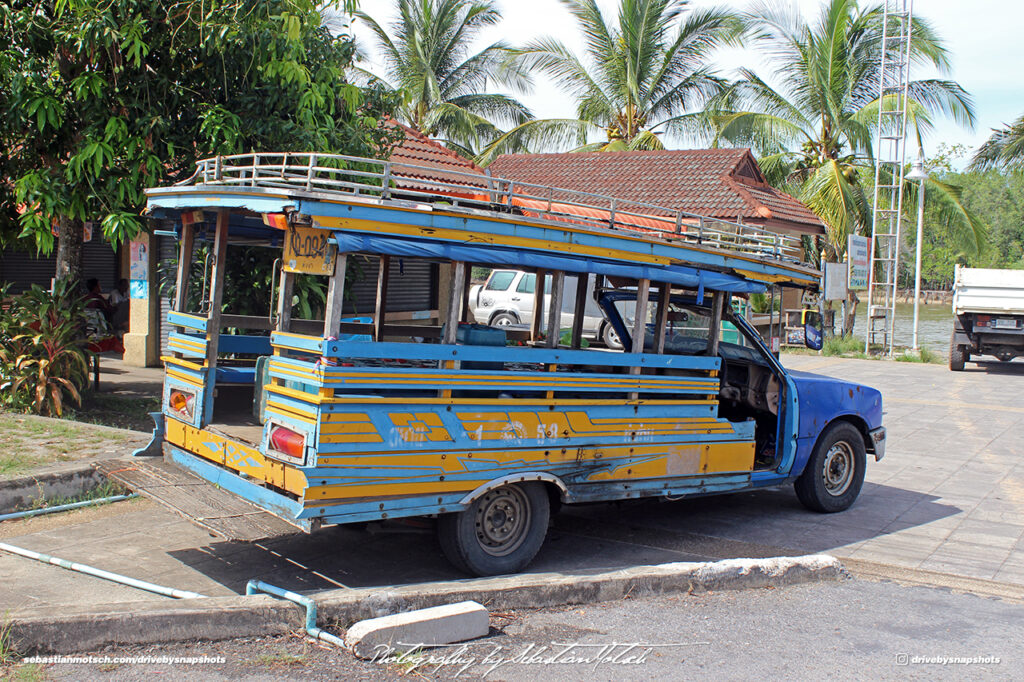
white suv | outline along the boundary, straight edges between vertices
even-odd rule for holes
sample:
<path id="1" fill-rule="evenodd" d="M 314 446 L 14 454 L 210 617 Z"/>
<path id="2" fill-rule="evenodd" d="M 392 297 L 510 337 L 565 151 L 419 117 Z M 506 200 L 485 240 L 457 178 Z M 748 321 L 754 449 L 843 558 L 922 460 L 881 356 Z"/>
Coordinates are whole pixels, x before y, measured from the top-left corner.
<path id="1" fill-rule="evenodd" d="M 536 283 L 536 274 L 517 270 L 493 270 L 483 285 L 475 285 L 470 292 L 469 302 L 476 322 L 493 326 L 532 325 Z M 618 349 L 622 347 L 617 334 L 607 322 L 593 298 L 593 280 L 591 279 L 586 303 L 583 329 L 585 337 L 602 342 L 609 347 Z M 560 325 L 562 329 L 571 327 L 576 293 L 576 277 L 566 277 L 563 295 L 563 301 Z M 547 275 L 545 283 L 545 307 L 550 303 L 551 276 Z"/>

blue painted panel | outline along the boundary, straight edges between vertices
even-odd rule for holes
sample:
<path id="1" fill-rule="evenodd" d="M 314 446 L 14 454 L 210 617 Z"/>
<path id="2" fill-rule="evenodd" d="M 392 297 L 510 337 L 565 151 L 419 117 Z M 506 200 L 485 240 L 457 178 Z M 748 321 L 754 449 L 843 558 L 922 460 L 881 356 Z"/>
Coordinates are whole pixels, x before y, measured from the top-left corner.
<path id="1" fill-rule="evenodd" d="M 256 372 L 255 367 L 222 367 L 218 366 L 216 369 L 216 382 L 219 384 L 255 384 Z"/>
<path id="2" fill-rule="evenodd" d="M 205 332 L 207 328 L 207 319 L 204 317 L 199 317 L 181 313 L 180 312 L 170 311 L 167 315 L 168 323 L 175 326 L 180 326 L 200 331 Z"/>
<path id="3" fill-rule="evenodd" d="M 269 355 L 272 351 L 271 341 L 269 336 L 250 335 L 241 335 L 221 334 L 219 338 L 218 350 L 219 354 L 227 354 L 231 353 L 244 354 Z"/>
<path id="4" fill-rule="evenodd" d="M 296 202 L 279 192 L 272 193 L 265 188 L 251 188 L 243 190 L 215 189 L 205 187 L 201 190 L 191 187 L 170 193 L 168 188 L 161 188 L 158 194 L 149 194 L 146 207 L 151 210 L 158 208 L 187 210 L 196 209 L 241 208 L 257 213 L 282 213 L 289 206 L 294 206 Z"/>
<path id="5" fill-rule="evenodd" d="M 677 355 L 640 354 L 597 350 L 576 350 L 512 347 L 401 343 L 390 342 L 368 343 L 336 341 L 325 341 L 326 350 L 322 351 L 323 356 L 342 359 L 381 359 L 458 360 L 572 365 L 667 368 L 718 371 L 721 367 L 721 358 Z M 275 333 L 271 338 L 275 344 L 319 351 L 320 338 L 298 344 L 296 336 L 282 337 Z"/>

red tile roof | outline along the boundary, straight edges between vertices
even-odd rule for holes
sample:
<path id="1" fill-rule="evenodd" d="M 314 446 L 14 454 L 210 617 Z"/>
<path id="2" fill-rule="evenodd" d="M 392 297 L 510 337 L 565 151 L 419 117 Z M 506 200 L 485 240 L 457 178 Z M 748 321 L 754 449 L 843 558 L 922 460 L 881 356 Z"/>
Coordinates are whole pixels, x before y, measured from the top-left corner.
<path id="1" fill-rule="evenodd" d="M 485 171 L 473 163 L 414 129 L 391 119 L 386 119 L 384 125 L 401 129 L 405 135 L 404 139 L 392 149 L 389 160 L 395 163 L 431 168 L 431 172 L 427 172 L 400 167 L 396 168 L 396 173 L 405 178 L 420 178 L 425 180 L 484 188 L 488 188 Z M 401 188 L 412 189 L 423 189 L 427 186 L 413 182 L 398 180 L 396 185 Z M 459 174 L 468 174 L 480 176 L 479 180 Z"/>
<path id="2" fill-rule="evenodd" d="M 753 156 L 748 149 L 708 149 L 704 150 L 677 150 L 501 155 L 488 168 L 493 176 L 526 183 L 606 195 L 720 219 L 763 225 L 771 229 L 819 234 L 824 232 L 823 222 L 798 200 L 768 185 Z M 648 208 L 645 213 L 657 213 Z"/>

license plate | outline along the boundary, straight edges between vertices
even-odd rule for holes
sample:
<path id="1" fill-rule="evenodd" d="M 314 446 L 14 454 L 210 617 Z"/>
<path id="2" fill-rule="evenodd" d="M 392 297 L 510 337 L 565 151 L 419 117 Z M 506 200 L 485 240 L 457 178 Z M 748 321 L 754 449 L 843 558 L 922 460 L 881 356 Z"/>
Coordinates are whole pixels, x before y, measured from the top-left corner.
<path id="1" fill-rule="evenodd" d="M 993 326 L 997 328 L 1017 328 L 1017 321 L 1014 319 L 1008 319 L 998 318 L 993 321 Z"/>

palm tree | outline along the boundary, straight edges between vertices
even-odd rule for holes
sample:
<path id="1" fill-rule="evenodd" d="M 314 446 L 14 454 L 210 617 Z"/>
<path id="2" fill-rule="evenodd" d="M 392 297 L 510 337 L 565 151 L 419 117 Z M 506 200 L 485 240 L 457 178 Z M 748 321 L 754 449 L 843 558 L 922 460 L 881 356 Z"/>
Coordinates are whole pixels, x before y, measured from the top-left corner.
<path id="1" fill-rule="evenodd" d="M 751 69 L 740 69 L 740 79 L 714 105 L 718 140 L 753 146 L 761 153 L 760 163 L 771 181 L 790 190 L 822 218 L 827 228 L 826 257 L 837 261 L 844 253 L 848 234 L 868 230 L 871 223 L 871 201 L 865 187 L 873 183 L 875 167 L 872 145 L 877 120 L 883 23 L 879 5 L 861 10 L 855 0 L 829 0 L 816 23 L 807 23 L 795 9 L 762 1 L 743 16 L 747 34 L 772 57 L 774 86 Z M 931 117 L 935 112 L 950 116 L 963 125 L 974 126 L 972 98 L 956 83 L 947 79 L 914 80 L 909 84 L 908 123 L 919 136 L 931 128 Z M 949 54 L 929 22 L 914 18 L 911 60 L 932 65 L 942 71 L 949 69 Z M 946 214 L 964 224 L 968 250 L 978 251 L 983 241 L 983 226 L 963 207 L 957 189 L 933 179 L 929 182 L 938 191 L 925 194 L 952 207 Z"/>
<path id="2" fill-rule="evenodd" d="M 472 54 L 471 45 L 482 29 L 500 21 L 501 15 L 492 0 L 397 0 L 398 18 L 391 27 L 391 34 L 365 13 L 357 12 L 356 17 L 371 30 L 383 55 L 385 75 L 363 72 L 367 78 L 404 95 L 399 115 L 403 122 L 428 135 L 439 139 L 467 156 L 502 134 L 499 126 L 515 126 L 532 118 L 528 108 L 509 95 L 486 92 L 491 84 L 519 90 L 530 85 L 529 76 L 509 63 L 510 47 L 503 42 L 496 42 Z"/>
<path id="3" fill-rule="evenodd" d="M 715 74 L 708 65 L 710 54 L 737 33 L 738 23 L 732 14 L 718 9 L 689 10 L 687 0 L 621 0 L 616 24 L 609 24 L 594 0 L 560 0 L 574 17 L 586 40 L 586 59 L 581 59 L 559 40 L 548 38 L 537 40 L 516 51 L 516 63 L 527 72 L 540 71 L 550 76 L 577 103 L 577 118 L 535 120 L 524 123 L 500 137 L 477 161 L 484 166 L 501 153 L 524 151 L 536 147 L 574 147 L 578 151 L 651 150 L 664 148 L 663 138 L 689 135 L 700 128 L 699 116 L 690 112 L 701 109 L 704 103 L 723 90 L 727 82 Z M 586 145 L 587 134 L 604 132 L 605 140 Z"/>
<path id="4" fill-rule="evenodd" d="M 1020 116 L 1014 123 L 995 130 L 988 140 L 979 148 L 972 160 L 971 170 L 986 170 L 1003 168 L 1010 170 L 1024 170 L 1024 116 Z"/>

